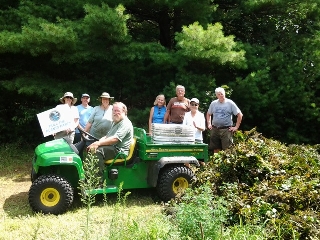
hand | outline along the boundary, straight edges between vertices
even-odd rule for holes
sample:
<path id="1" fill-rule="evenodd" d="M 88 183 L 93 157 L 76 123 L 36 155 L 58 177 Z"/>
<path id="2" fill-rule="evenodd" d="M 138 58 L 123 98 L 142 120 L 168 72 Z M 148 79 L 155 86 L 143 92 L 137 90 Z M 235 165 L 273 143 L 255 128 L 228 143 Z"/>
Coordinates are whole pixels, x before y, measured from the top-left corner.
<path id="1" fill-rule="evenodd" d="M 197 127 L 195 121 L 193 121 L 193 124 L 196 129 Z"/>
<path id="2" fill-rule="evenodd" d="M 211 130 L 212 128 L 212 126 L 209 122 L 208 124 L 208 129 Z"/>
<path id="3" fill-rule="evenodd" d="M 229 131 L 234 132 L 238 130 L 238 128 L 236 127 L 231 127 L 230 126 Z"/>
<path id="4" fill-rule="evenodd" d="M 95 142 L 94 142 L 87 147 L 87 152 L 91 151 L 89 152 L 94 153 L 95 153 L 97 149 L 100 145 L 98 141 L 97 141 Z"/>

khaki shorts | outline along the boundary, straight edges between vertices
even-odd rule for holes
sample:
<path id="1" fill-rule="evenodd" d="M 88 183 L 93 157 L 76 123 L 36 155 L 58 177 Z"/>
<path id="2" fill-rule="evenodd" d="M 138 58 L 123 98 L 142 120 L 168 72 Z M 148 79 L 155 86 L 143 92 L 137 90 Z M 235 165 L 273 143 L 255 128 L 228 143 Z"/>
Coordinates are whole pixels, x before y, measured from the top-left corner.
<path id="1" fill-rule="evenodd" d="M 210 138 L 210 149 L 220 149 L 224 150 L 228 148 L 229 146 L 233 144 L 233 133 L 227 129 L 221 129 L 213 128 L 211 129 Z"/>

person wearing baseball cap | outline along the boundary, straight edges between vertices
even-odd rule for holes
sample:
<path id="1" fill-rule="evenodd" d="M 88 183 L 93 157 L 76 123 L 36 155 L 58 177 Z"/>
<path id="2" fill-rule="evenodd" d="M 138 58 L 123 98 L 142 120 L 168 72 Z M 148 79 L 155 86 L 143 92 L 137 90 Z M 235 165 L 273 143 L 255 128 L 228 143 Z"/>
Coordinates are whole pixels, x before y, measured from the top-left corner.
<path id="1" fill-rule="evenodd" d="M 198 143 L 203 143 L 203 138 L 202 133 L 205 129 L 205 118 L 203 113 L 198 110 L 199 106 L 199 100 L 196 98 L 192 98 L 190 101 L 190 111 L 185 113 L 185 116 L 182 124 L 185 125 L 193 126 L 194 127 L 195 135 L 195 142 Z"/>
<path id="2" fill-rule="evenodd" d="M 196 143 L 203 143 L 203 134 L 202 134 L 205 129 L 205 117 L 203 113 L 198 110 L 200 101 L 196 98 L 192 98 L 190 101 L 190 111 L 185 113 L 184 119 L 182 125 L 186 125 L 194 127 L 195 144 Z M 205 164 L 203 161 L 199 161 L 199 162 L 201 166 L 205 166 Z M 190 167 L 189 163 L 184 164 L 188 167 Z"/>
<path id="3" fill-rule="evenodd" d="M 75 131 L 75 136 L 74 143 L 80 142 L 81 140 L 81 135 L 79 129 L 84 130 L 87 123 L 91 115 L 93 108 L 93 107 L 89 105 L 90 101 L 90 95 L 86 93 L 83 93 L 81 96 L 81 104 L 80 104 L 76 106 L 79 113 L 79 122 L 78 126 Z"/>

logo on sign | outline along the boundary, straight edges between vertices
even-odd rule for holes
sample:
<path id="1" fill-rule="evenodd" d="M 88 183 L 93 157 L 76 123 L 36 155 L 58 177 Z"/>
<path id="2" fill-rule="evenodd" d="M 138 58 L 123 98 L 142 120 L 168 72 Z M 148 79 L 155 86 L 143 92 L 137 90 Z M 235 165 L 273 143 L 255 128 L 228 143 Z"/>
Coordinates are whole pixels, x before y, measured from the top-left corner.
<path id="1" fill-rule="evenodd" d="M 61 115 L 57 110 L 52 111 L 49 115 L 49 117 L 51 121 L 58 121 L 60 119 Z"/>

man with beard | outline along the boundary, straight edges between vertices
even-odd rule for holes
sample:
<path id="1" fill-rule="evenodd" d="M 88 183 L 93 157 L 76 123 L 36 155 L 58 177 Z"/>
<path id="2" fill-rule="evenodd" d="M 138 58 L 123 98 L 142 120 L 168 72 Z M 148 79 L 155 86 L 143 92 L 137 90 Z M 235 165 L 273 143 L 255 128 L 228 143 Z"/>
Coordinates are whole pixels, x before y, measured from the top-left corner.
<path id="1" fill-rule="evenodd" d="M 128 155 L 131 142 L 133 138 L 133 126 L 131 121 L 127 117 L 127 109 L 126 105 L 121 102 L 115 102 L 113 105 L 112 116 L 113 122 L 111 128 L 105 137 L 103 137 L 98 141 L 94 142 L 86 148 L 92 152 L 94 152 L 99 160 L 99 175 L 103 178 L 103 173 L 105 166 L 104 161 L 108 159 L 112 159 L 116 157 L 116 155 L 120 152 L 124 153 Z"/>

